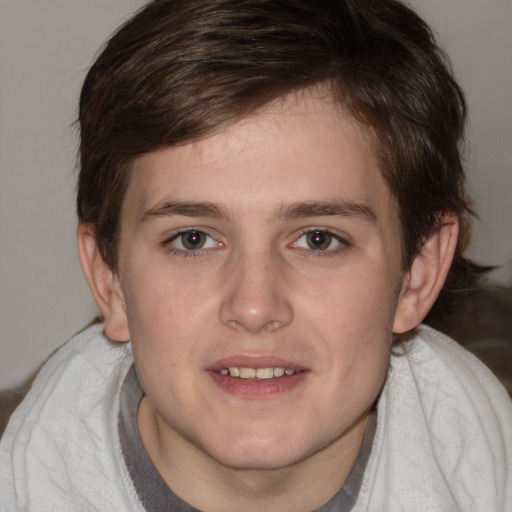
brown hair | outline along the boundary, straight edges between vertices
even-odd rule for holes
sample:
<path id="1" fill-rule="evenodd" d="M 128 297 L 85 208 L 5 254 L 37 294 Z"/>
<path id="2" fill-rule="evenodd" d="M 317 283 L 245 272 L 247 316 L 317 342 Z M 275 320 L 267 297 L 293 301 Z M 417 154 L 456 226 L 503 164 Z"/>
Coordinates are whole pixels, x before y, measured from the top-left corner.
<path id="1" fill-rule="evenodd" d="M 442 213 L 454 213 L 462 224 L 459 244 L 446 289 L 471 285 L 478 270 L 462 257 L 468 240 L 471 209 L 465 190 L 460 148 L 466 114 L 465 99 L 427 25 L 409 8 L 393 0 L 158 0 L 149 3 L 113 35 L 88 73 L 81 93 L 79 117 L 81 138 L 77 209 L 80 223 L 93 223 L 100 252 L 111 268 L 116 270 L 121 208 L 130 173 L 130 166 L 136 157 L 162 148 L 196 141 L 249 114 L 285 93 L 325 82 L 331 89 L 335 100 L 373 134 L 383 174 L 397 202 L 401 227 L 404 269 L 409 266 L 425 238 L 438 227 Z"/>

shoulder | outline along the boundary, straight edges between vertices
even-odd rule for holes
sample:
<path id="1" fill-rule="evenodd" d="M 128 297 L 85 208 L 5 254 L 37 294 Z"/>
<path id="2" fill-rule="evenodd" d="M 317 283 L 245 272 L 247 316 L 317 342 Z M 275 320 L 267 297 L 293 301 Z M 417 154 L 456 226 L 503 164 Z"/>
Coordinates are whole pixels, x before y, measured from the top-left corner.
<path id="1" fill-rule="evenodd" d="M 96 403 L 96 396 L 101 390 L 101 394 L 115 389 L 115 383 L 121 378 L 120 369 L 132 360 L 129 346 L 111 344 L 104 336 L 102 324 L 94 324 L 73 337 L 52 355 L 41 368 L 25 398 L 15 412 L 6 430 L 6 436 L 21 427 L 28 417 L 37 416 L 40 420 L 47 419 L 44 412 L 50 412 L 54 406 L 69 413 L 73 411 L 90 410 Z"/>
<path id="2" fill-rule="evenodd" d="M 511 401 L 504 387 L 495 376 L 478 358 L 452 339 L 431 327 L 421 325 L 416 330 L 413 337 L 402 345 L 391 358 L 391 375 L 395 370 L 407 381 L 406 376 L 413 377 L 415 389 L 427 400 L 438 398 L 443 398 L 447 406 L 458 404 L 459 408 L 464 406 L 468 409 L 473 410 L 480 415 L 489 413 L 489 408 L 495 410 L 497 414 L 504 413 L 504 419 L 511 420 L 509 414 Z"/>
<path id="3" fill-rule="evenodd" d="M 0 504 L 10 510 L 26 509 L 19 504 L 27 503 L 27 510 L 32 510 L 29 503 L 39 503 L 39 510 L 58 510 L 58 506 L 65 507 L 87 493 L 100 482 L 106 483 L 123 477 L 119 467 L 117 448 L 117 425 L 119 394 L 124 377 L 132 363 L 130 345 L 113 345 L 102 335 L 102 325 L 94 325 L 75 336 L 50 357 L 38 374 L 28 394 L 12 416 L 0 444 Z M 57 508 L 44 508 L 49 499 L 58 504 Z M 105 487 L 106 494 L 113 493 Z M 101 491 L 97 497 L 101 503 Z"/>
<path id="4" fill-rule="evenodd" d="M 371 506 L 355 510 L 371 510 L 379 504 L 379 510 L 417 510 L 480 512 L 504 512 L 512 507 L 512 404 L 506 391 L 493 374 L 475 357 L 454 341 L 431 328 L 420 326 L 409 340 L 395 350 L 391 359 L 388 377 L 378 404 L 378 421 L 374 444 L 362 490 L 362 501 Z"/>
<path id="5" fill-rule="evenodd" d="M 509 464 L 512 456 L 512 403 L 506 390 L 492 372 L 475 356 L 449 337 L 427 326 L 419 326 L 414 337 L 403 345 L 392 358 L 388 385 L 385 390 L 389 403 L 402 402 L 402 406 L 410 405 L 421 415 L 433 438 L 451 445 L 456 444 L 454 440 L 470 445 L 476 437 L 482 440 L 482 449 L 498 454 L 498 460 L 507 455 Z M 503 453 L 503 441 L 507 441 L 508 453 Z"/>

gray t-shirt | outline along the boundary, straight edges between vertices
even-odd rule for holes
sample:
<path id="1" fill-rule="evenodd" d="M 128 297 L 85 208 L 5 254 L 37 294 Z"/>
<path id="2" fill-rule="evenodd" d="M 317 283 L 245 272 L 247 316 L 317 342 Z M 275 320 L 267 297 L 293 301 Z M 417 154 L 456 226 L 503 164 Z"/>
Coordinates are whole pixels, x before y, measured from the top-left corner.
<path id="1" fill-rule="evenodd" d="M 198 510 L 190 505 L 178 496 L 167 486 L 150 459 L 141 441 L 137 424 L 137 413 L 139 405 L 144 393 L 138 381 L 133 365 L 127 375 L 123 384 L 120 397 L 120 410 L 118 427 L 123 456 L 135 488 L 141 501 L 147 512 L 193 512 Z M 344 485 L 333 498 L 313 512 L 347 512 L 351 510 L 356 501 L 363 478 L 364 472 L 371 450 L 376 424 L 376 412 L 373 412 L 368 419 L 360 451 L 353 468 Z"/>

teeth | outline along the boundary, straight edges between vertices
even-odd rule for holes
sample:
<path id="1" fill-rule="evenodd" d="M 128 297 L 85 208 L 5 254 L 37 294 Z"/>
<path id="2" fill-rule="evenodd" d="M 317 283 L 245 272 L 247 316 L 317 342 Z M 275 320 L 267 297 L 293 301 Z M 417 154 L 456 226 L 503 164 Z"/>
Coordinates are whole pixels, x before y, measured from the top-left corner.
<path id="1" fill-rule="evenodd" d="M 259 379 L 269 379 L 273 377 L 273 368 L 269 367 L 271 368 L 260 368 L 256 370 L 256 378 Z"/>
<path id="2" fill-rule="evenodd" d="M 261 380 L 266 379 L 270 379 L 276 377 L 289 376 L 294 374 L 295 370 L 291 369 L 287 369 L 280 367 L 274 367 L 256 368 L 258 369 L 243 367 L 231 367 L 227 368 L 220 369 L 221 374 L 244 379 L 257 379 Z"/>
<path id="3" fill-rule="evenodd" d="M 239 374 L 240 378 L 245 379 L 255 378 L 256 376 L 256 370 L 252 368 L 247 368 L 241 367 L 239 370 Z"/>
<path id="4" fill-rule="evenodd" d="M 230 367 L 229 370 L 228 369 L 230 375 L 234 377 L 239 377 L 240 375 L 240 373 L 239 368 L 235 367 Z"/>
<path id="5" fill-rule="evenodd" d="M 275 367 L 273 371 L 274 376 L 276 377 L 280 377 L 284 375 L 285 371 L 285 369 L 280 367 Z"/>

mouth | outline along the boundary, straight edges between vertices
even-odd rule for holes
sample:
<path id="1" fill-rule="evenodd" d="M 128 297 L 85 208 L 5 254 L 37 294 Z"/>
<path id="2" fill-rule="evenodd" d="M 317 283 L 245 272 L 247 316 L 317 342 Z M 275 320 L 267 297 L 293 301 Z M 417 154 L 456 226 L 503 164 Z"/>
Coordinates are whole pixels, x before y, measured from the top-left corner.
<path id="1" fill-rule="evenodd" d="M 274 398 L 289 392 L 302 382 L 310 370 L 285 360 L 273 358 L 252 358 L 236 357 L 219 361 L 214 368 L 210 368 L 209 374 L 220 388 L 224 391 L 239 398 L 252 399 L 267 399 Z"/>
<path id="2" fill-rule="evenodd" d="M 243 379 L 250 379 L 263 380 L 286 377 L 293 375 L 299 371 L 291 368 L 286 368 L 277 366 L 275 367 L 268 367 L 256 368 L 232 366 L 228 368 L 223 368 L 218 372 L 222 375 Z"/>

